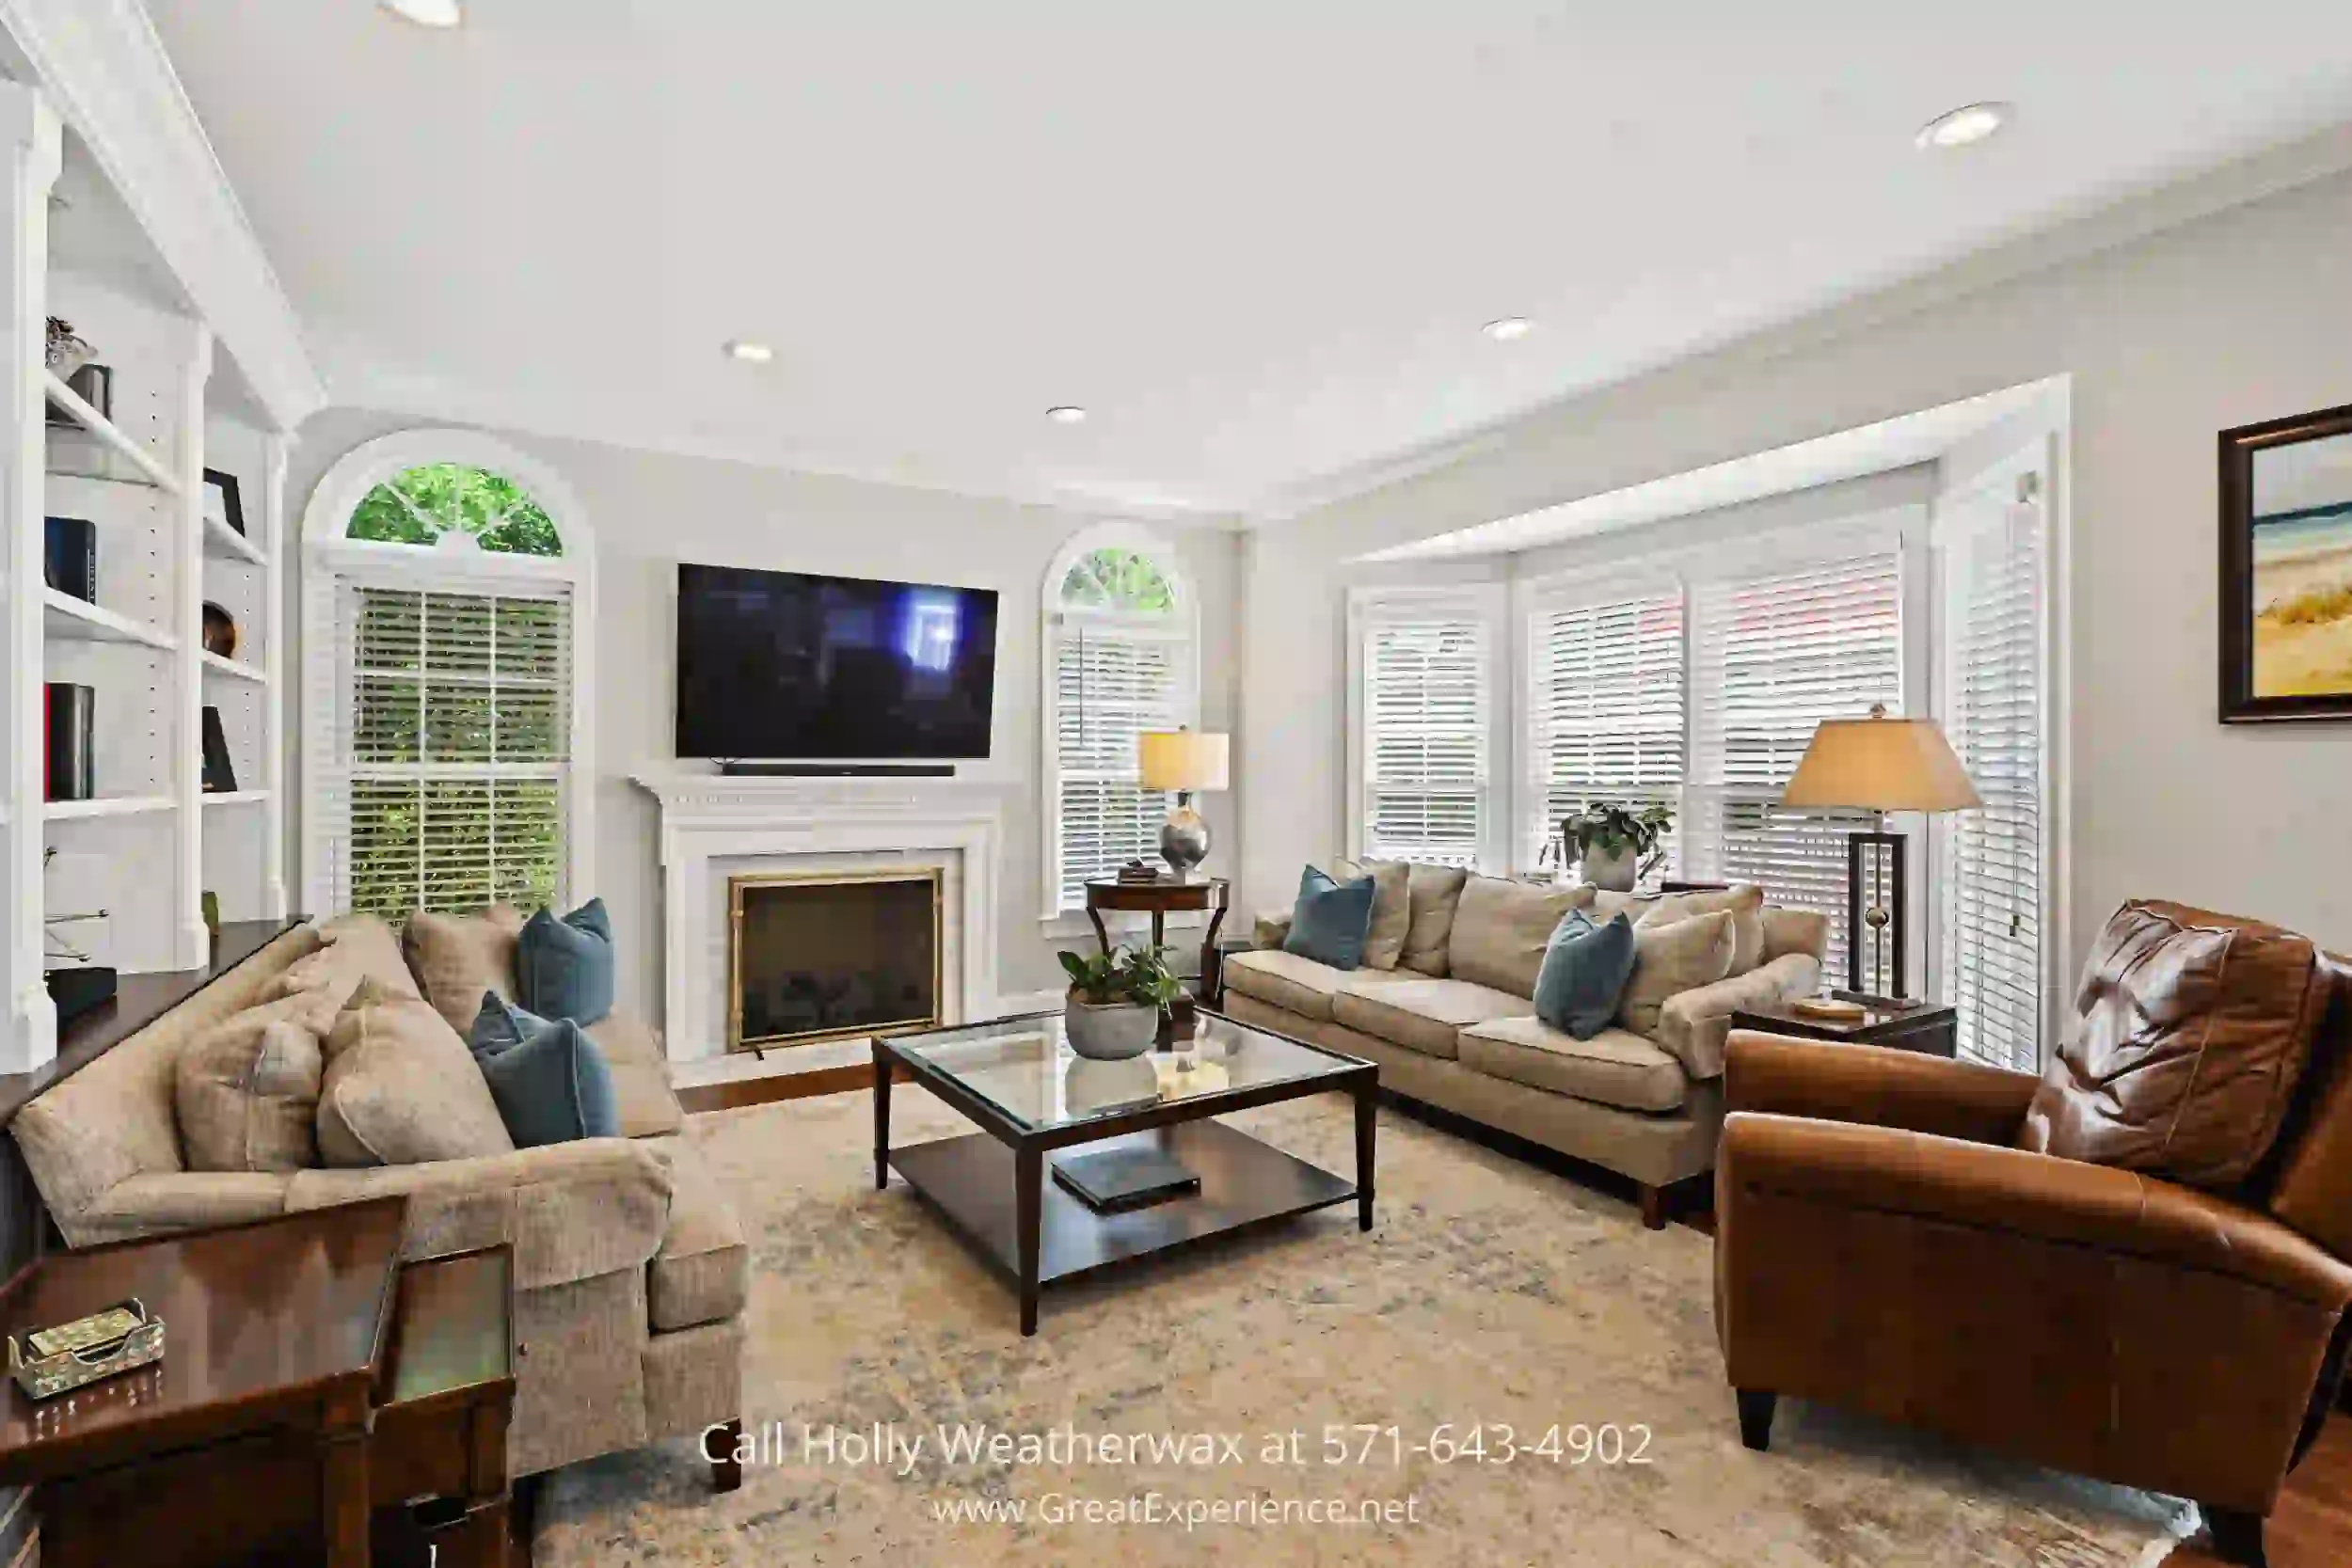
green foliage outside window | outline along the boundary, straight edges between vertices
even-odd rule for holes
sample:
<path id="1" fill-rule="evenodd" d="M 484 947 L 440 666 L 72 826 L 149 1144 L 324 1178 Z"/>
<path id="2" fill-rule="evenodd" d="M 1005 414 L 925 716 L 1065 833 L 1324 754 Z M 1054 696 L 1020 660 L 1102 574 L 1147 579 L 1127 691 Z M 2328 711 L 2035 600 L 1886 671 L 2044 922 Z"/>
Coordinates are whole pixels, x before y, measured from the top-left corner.
<path id="1" fill-rule="evenodd" d="M 504 476 L 467 465 L 441 463 L 415 467 L 373 488 L 354 511 L 346 534 L 352 539 L 432 546 L 452 529 L 472 535 L 483 550 L 555 558 L 563 553 L 560 537 L 550 518 L 530 495 Z"/>
<path id="2" fill-rule="evenodd" d="M 1091 551 L 1070 569 L 1060 589 L 1064 605 L 1146 614 L 1169 613 L 1176 608 L 1174 588 L 1165 574 L 1148 556 L 1128 547 L 1104 547 Z"/>

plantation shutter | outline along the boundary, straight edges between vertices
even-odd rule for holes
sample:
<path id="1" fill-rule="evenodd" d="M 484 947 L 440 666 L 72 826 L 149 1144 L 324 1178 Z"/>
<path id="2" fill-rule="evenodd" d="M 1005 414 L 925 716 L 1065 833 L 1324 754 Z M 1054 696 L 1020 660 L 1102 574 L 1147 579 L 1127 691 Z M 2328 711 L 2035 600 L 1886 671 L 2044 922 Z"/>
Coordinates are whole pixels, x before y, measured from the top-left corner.
<path id="1" fill-rule="evenodd" d="M 1189 651 L 1177 629 L 1114 621 L 1093 622 L 1078 614 L 1058 615 L 1055 637 L 1055 739 L 1058 797 L 1057 827 L 1058 911 L 1083 910 L 1087 879 L 1111 876 L 1130 858 L 1156 861 L 1159 831 L 1168 810 L 1167 794 L 1141 788 L 1137 735 L 1146 730 L 1170 730 L 1187 721 L 1189 703 L 1184 677 Z"/>
<path id="2" fill-rule="evenodd" d="M 2041 721 L 2042 531 L 2039 507 L 2022 504 L 2005 509 L 2001 519 L 1946 546 L 1945 557 L 1946 650 L 1943 672 L 1946 731 L 1960 762 L 1978 787 L 1984 808 L 1942 819 L 1946 858 L 1941 877 L 1944 991 L 1958 1010 L 1960 1052 L 1996 1066 L 2040 1072 L 2042 991 L 2041 838 Z"/>
<path id="3" fill-rule="evenodd" d="M 1595 801 L 1636 805 L 1660 802 L 1678 809 L 1685 765 L 1684 619 L 1682 595 L 1678 590 L 1607 603 L 1535 609 L 1530 626 L 1532 737 L 1540 789 L 1540 818 L 1525 826 L 1529 846 L 1541 846 L 1565 816 Z M 1671 832 L 1665 841 L 1671 869 L 1678 839 Z"/>
<path id="4" fill-rule="evenodd" d="M 1362 631 L 1363 806 L 1360 838 L 1364 856 L 1471 867 L 1479 861 L 1486 784 L 1487 705 L 1485 626 L 1474 614 L 1433 611 L 1422 616 L 1371 619 Z"/>
<path id="5" fill-rule="evenodd" d="M 1822 720 L 1863 717 L 1874 703 L 1899 713 L 1901 704 L 1900 571 L 1897 551 L 1888 546 L 1800 567 L 1693 585 L 1692 776 L 1682 863 L 1687 875 L 1719 880 L 1758 882 L 1773 904 L 1819 910 L 1831 916 L 1830 973 L 1842 973 L 1846 947 L 1846 833 L 1871 825 L 1870 813 L 1785 812 L 1774 804 Z"/>
<path id="6" fill-rule="evenodd" d="M 318 808 L 328 816 L 321 845 L 335 908 L 400 916 L 417 909 L 458 911 L 501 900 L 530 908 L 564 897 L 565 798 L 570 785 L 572 604 L 564 585 L 410 588 L 341 578 L 332 594 L 337 681 L 330 713 L 311 715 L 330 761 Z"/>

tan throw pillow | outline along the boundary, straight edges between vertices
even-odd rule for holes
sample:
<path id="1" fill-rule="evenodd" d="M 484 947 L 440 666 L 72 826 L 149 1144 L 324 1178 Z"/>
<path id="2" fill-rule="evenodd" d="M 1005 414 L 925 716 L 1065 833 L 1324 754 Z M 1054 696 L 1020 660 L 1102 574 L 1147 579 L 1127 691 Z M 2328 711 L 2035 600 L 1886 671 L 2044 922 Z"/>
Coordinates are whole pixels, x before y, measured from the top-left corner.
<path id="1" fill-rule="evenodd" d="M 1375 879 L 1375 895 L 1370 924 L 1360 954 L 1359 967 L 1391 971 L 1398 966 L 1411 924 L 1408 890 L 1410 865 L 1399 861 L 1369 861 L 1359 863 L 1342 859 L 1333 865 L 1334 879 L 1343 884 L 1368 875 Z"/>
<path id="2" fill-rule="evenodd" d="M 1806 955 L 1825 963 L 1830 933 L 1830 917 L 1819 911 L 1768 905 L 1759 914 L 1763 939 L 1762 962 L 1768 963 L 1794 953 Z"/>
<path id="3" fill-rule="evenodd" d="M 289 1172 L 319 1165 L 315 1128 L 323 1069 L 321 1038 L 336 1022 L 338 999 L 329 990 L 303 991 L 243 1010 L 211 1027 L 183 1047 L 174 1064 L 174 1108 L 187 1167 L 196 1171 Z"/>
<path id="4" fill-rule="evenodd" d="M 399 942 L 389 925 L 375 915 L 352 913 L 319 922 L 317 927 L 325 945 L 285 969 L 271 988 L 273 997 L 326 987 L 346 999 L 362 981 L 372 980 L 388 994 L 414 998 L 421 995 L 400 951 Z"/>
<path id="5" fill-rule="evenodd" d="M 326 1065 L 316 1124 L 319 1149 L 328 1166 L 413 1164 L 511 1152 L 515 1148 L 487 1085 L 465 1043 L 432 1006 L 419 998 L 394 996 L 369 981 L 337 1018 L 326 1042 Z"/>
<path id="6" fill-rule="evenodd" d="M 1647 1037 L 1656 1035 L 1663 1005 L 1675 995 L 1721 981 L 1729 974 L 1736 944 L 1732 913 L 1717 911 L 1669 924 L 1639 923 L 1634 929 L 1636 957 L 1633 972 L 1620 998 L 1618 1019 L 1628 1028 Z"/>
<path id="7" fill-rule="evenodd" d="M 1727 890 L 1670 895 L 1661 897 L 1636 917 L 1636 925 L 1665 925 L 1708 912 L 1729 911 L 1734 917 L 1735 952 L 1730 975 L 1744 975 L 1764 962 L 1763 889 L 1756 884 L 1735 884 Z"/>
<path id="8" fill-rule="evenodd" d="M 2035 1152 L 2163 1176 L 2191 1186 L 2224 1191 L 2243 1180 L 2271 1148 L 2310 1054 L 2328 992 L 2324 972 L 2310 940 L 2273 927 L 2168 903 L 2132 901 L 2113 914 L 2087 959 L 2075 1004 L 2076 1020 L 2049 1064 L 2019 1132 L 2018 1146 Z"/>
<path id="9" fill-rule="evenodd" d="M 1547 945 L 1561 920 L 1570 911 L 1591 904 L 1594 890 L 1586 885 L 1534 885 L 1475 875 L 1466 881 L 1454 917 L 1449 953 L 1449 971 L 1454 977 L 1532 999 Z"/>
<path id="10" fill-rule="evenodd" d="M 1659 900 L 1659 895 L 1625 893 L 1596 889 L 1594 899 L 1587 911 L 1597 924 L 1605 924 L 1620 913 L 1626 914 L 1632 923 L 1638 925 L 1646 913 Z"/>
<path id="11" fill-rule="evenodd" d="M 1402 967 L 1434 977 L 1446 977 L 1449 972 L 1449 946 L 1459 898 L 1470 874 L 1466 869 L 1414 863 L 1408 865 L 1408 928 L 1400 960 Z"/>
<path id="12" fill-rule="evenodd" d="M 486 990 L 511 1001 L 516 996 L 516 945 L 526 918 L 515 908 L 499 903 L 468 917 L 420 911 L 409 916 L 401 942 L 407 964 L 421 983 L 423 996 L 463 1038 L 469 1037 Z"/>

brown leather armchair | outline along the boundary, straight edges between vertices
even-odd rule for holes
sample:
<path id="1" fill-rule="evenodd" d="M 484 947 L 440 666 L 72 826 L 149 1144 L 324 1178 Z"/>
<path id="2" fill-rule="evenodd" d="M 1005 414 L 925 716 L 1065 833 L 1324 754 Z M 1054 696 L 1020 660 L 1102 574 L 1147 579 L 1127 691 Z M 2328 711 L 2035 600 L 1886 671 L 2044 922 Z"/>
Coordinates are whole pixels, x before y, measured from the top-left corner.
<path id="1" fill-rule="evenodd" d="M 1727 1117 L 1717 1171 L 1716 1320 L 1746 1446 L 1765 1449 L 1778 1395 L 1852 1408 L 2087 1476 L 2193 1498 L 2202 1506 L 2217 1552 L 2233 1562 L 2262 1563 L 2262 1522 L 2325 1417 L 2343 1374 L 2352 1272 L 2352 973 L 2323 958 L 2331 992 L 2314 1053 L 2278 1143 L 2239 1202 L 2128 1171 L 2015 1148 L 2036 1078 L 1902 1052 L 1736 1032 L 1727 1042 Z"/>

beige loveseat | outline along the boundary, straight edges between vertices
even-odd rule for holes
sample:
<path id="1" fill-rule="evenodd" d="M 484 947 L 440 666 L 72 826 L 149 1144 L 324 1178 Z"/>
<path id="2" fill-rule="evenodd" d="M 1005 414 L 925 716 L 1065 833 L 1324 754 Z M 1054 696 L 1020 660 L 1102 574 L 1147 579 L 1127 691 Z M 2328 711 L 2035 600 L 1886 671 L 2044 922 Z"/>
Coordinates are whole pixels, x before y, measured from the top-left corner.
<path id="1" fill-rule="evenodd" d="M 1755 886 L 1659 898 L 1515 882 L 1429 865 L 1372 862 L 1360 869 L 1380 880 L 1364 965 L 1347 973 L 1281 949 L 1288 916 L 1262 917 L 1255 949 L 1226 959 L 1224 1008 L 1232 1017 L 1375 1061 L 1384 1089 L 1625 1175 L 1640 1185 L 1644 1220 L 1654 1227 L 1664 1224 L 1663 1188 L 1712 1170 L 1722 1126 L 1724 1053 L 1731 1012 L 1743 1006 L 1812 994 L 1818 989 L 1829 928 L 1819 912 L 1769 907 Z M 1579 908 L 1599 922 L 1628 912 L 1642 953 L 1614 1025 L 1583 1041 L 1539 1022 L 1531 1000 L 1547 942 L 1562 917 Z M 1706 930 L 1679 928 L 1704 918 Z"/>
<path id="2" fill-rule="evenodd" d="M 646 1025 L 617 1012 L 586 1030 L 611 1064 L 625 1134 L 432 1164 L 255 1171 L 187 1169 L 175 1106 L 176 1058 L 212 1029 L 278 993 L 287 970 L 323 948 L 318 927 L 298 927 L 23 1107 L 11 1128 L 58 1230 L 74 1248 L 405 1193 L 410 1197 L 406 1256 L 430 1257 L 504 1242 L 514 1246 L 516 1336 L 522 1348 L 509 1443 L 509 1468 L 518 1476 L 739 1419 L 747 1259 L 739 1224 L 681 1129 L 660 1040 Z M 411 978 L 386 928 L 372 922 L 377 941 L 350 947 L 381 984 L 397 987 Z M 421 992 L 448 1014 L 479 1004 L 481 986 L 463 1000 L 447 985 Z"/>

